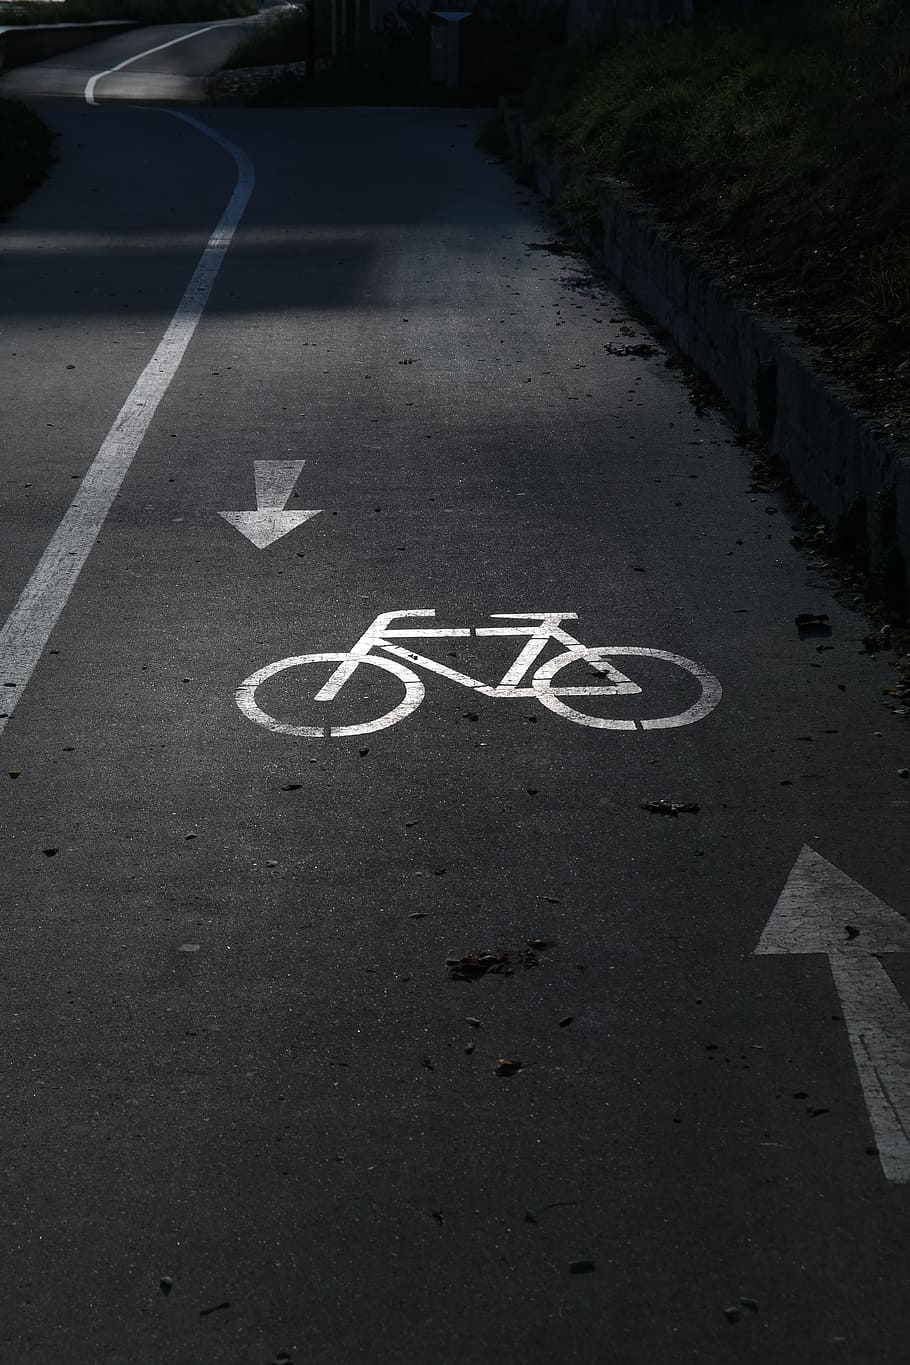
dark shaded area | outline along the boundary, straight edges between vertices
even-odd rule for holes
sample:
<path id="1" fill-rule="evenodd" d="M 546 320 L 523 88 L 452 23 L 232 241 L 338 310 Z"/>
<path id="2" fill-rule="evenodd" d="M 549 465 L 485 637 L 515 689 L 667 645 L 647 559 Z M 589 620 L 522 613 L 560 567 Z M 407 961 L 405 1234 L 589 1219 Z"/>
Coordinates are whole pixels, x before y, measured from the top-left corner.
<path id="1" fill-rule="evenodd" d="M 256 0 L 63 0 L 59 3 L 53 1 L 49 3 L 36 3 L 17 6 L 16 12 L 4 17 L 4 23 L 21 25 L 75 23 L 87 23 L 108 20 L 126 20 L 144 24 L 193 22 L 246 16 L 257 13 Z"/>
<path id="2" fill-rule="evenodd" d="M 44 60 L 72 50 L 92 45 L 107 36 L 115 36 L 130 30 L 131 24 L 114 22 L 107 28 L 99 28 L 93 25 L 83 27 L 56 22 L 48 25 L 29 24 L 18 27 L 0 29 L 0 71 Z"/>
<path id="3" fill-rule="evenodd" d="M 469 18 L 460 24 L 460 82 L 455 90 L 431 79 L 431 16 L 402 3 L 394 16 L 387 14 L 384 29 L 363 43 L 356 52 L 345 52 L 310 79 L 296 74 L 280 77 L 250 102 L 267 106 L 284 105 L 402 104 L 411 105 L 486 105 L 525 86 L 543 55 L 566 42 L 566 5 L 551 5 L 530 13 L 516 0 L 480 0 Z M 307 57 L 305 25 L 287 29 L 298 36 L 281 57 L 273 54 L 270 60 L 301 61 Z M 317 54 L 330 51 L 328 9 L 317 7 Z"/>
<path id="4" fill-rule="evenodd" d="M 29 195 L 44 179 L 52 160 L 52 135 L 40 119 L 23 105 L 15 101 L 0 100 L 0 220 L 13 207 Z"/>

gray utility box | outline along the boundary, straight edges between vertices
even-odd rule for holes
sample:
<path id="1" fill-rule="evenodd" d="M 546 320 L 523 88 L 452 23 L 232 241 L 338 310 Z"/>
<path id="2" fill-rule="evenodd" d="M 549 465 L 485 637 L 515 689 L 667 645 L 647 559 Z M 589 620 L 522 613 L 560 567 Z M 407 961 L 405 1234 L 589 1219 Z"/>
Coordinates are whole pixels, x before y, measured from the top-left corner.
<path id="1" fill-rule="evenodd" d="M 443 83 L 450 89 L 457 89 L 461 82 L 461 27 L 464 20 L 471 17 L 471 11 L 436 11 L 432 14 L 431 35 L 431 81 Z"/>

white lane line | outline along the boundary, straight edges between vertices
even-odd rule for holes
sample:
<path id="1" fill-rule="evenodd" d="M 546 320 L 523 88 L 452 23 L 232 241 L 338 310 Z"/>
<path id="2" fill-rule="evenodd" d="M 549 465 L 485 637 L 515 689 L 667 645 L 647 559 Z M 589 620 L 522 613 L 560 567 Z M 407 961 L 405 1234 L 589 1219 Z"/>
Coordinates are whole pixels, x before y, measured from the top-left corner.
<path id="1" fill-rule="evenodd" d="M 107 76 L 123 69 L 127 66 L 148 56 L 222 26 L 222 24 L 211 24 L 146 50 L 133 56 L 118 64 L 91 77 L 85 86 L 84 97 L 88 104 L 95 105 L 94 90 L 98 81 Z"/>
<path id="2" fill-rule="evenodd" d="M 187 123 L 218 143 L 234 159 L 238 173 L 236 187 L 198 262 L 172 320 L 156 350 L 123 405 L 69 507 L 5 624 L 0 629 L 0 735 L 11 717 L 69 597 L 161 401 L 175 375 L 204 310 L 225 255 L 251 195 L 256 180 L 252 163 L 242 150 L 193 116 L 169 110 L 162 111 Z"/>

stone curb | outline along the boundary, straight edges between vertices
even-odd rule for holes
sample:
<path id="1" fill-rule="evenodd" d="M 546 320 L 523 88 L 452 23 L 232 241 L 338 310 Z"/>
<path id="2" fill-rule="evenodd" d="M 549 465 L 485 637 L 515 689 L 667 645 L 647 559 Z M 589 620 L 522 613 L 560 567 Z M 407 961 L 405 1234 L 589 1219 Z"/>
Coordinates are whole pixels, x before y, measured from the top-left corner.
<path id="1" fill-rule="evenodd" d="M 204 79 L 207 99 L 214 104 L 227 104 L 244 101 L 248 97 L 258 94 L 260 90 L 279 77 L 286 75 L 306 75 L 306 62 L 296 62 L 284 64 L 223 69 Z"/>
<path id="2" fill-rule="evenodd" d="M 600 222 L 589 244 L 596 258 L 654 321 L 665 328 L 681 351 L 713 380 L 738 423 L 747 431 L 760 433 L 783 463 L 801 494 L 813 503 L 829 526 L 850 542 L 887 589 L 910 591 L 910 458 L 876 430 L 874 422 L 857 407 L 848 387 L 820 372 L 811 352 L 789 325 L 753 310 L 690 249 L 674 240 L 628 185 L 608 177 L 598 177 Z M 565 163 L 557 148 L 543 142 L 518 110 L 503 108 L 501 112 L 513 158 L 549 201 L 583 177 L 578 167 Z"/>

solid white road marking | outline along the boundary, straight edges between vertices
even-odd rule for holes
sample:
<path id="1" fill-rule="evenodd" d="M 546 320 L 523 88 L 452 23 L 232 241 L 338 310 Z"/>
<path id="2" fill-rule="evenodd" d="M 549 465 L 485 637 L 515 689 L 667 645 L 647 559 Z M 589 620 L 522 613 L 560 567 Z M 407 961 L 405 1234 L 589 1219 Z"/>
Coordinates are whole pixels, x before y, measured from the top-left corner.
<path id="1" fill-rule="evenodd" d="M 134 385 L 46 550 L 0 632 L 0 735 L 11 717 L 69 597 L 159 405 L 178 368 L 204 310 L 226 252 L 251 195 L 255 181 L 253 165 L 243 151 L 193 116 L 169 110 L 165 112 L 191 125 L 222 146 L 234 160 L 238 171 L 236 187 L 198 262 L 177 309 L 155 353 Z"/>
<path id="2" fill-rule="evenodd" d="M 910 952 L 910 922 L 810 848 L 803 848 L 755 950 L 756 954 L 823 953 L 828 956 L 884 1174 L 890 1182 L 910 1182 L 910 1012 L 877 958 L 882 953 Z"/>
<path id="3" fill-rule="evenodd" d="M 211 24 L 202 28 L 146 50 L 131 57 L 122 62 L 91 77 L 85 86 L 84 97 L 88 104 L 95 105 L 94 90 L 98 81 L 148 56 L 222 26 L 218 24 Z"/>
<path id="4" fill-rule="evenodd" d="M 273 509 L 261 509 L 255 512 L 220 512 L 219 515 L 241 532 L 257 549 L 264 549 L 300 525 L 317 515 L 318 511 L 295 511 L 289 512 Z"/>
<path id="5" fill-rule="evenodd" d="M 576 723 L 599 729 L 632 730 L 639 728 L 645 730 L 677 728 L 700 721 L 717 706 L 722 696 L 722 688 L 717 678 L 695 662 L 677 654 L 648 647 L 618 646 L 572 648 L 543 664 L 532 677 L 534 692 L 541 702 L 556 713 Z M 628 655 L 655 659 L 670 663 L 692 674 L 698 680 L 701 690 L 699 698 L 684 711 L 671 716 L 633 720 L 616 720 L 588 715 L 566 705 L 559 699 L 564 696 L 608 696 L 627 692 L 627 688 L 619 684 L 567 687 L 552 687 L 551 680 L 559 670 L 575 662 L 585 662 L 595 667 L 615 657 Z M 634 684 L 634 691 L 639 693 L 643 690 Z M 620 678 L 625 677 L 614 670 Z"/>
<path id="6" fill-rule="evenodd" d="M 254 474 L 256 490 L 257 511 L 235 512 L 222 511 L 218 514 L 236 528 L 259 549 L 265 548 L 298 526 L 319 514 L 322 509 L 290 512 L 283 510 L 306 461 L 254 461 Z"/>
<path id="7" fill-rule="evenodd" d="M 257 505 L 258 509 L 283 509 L 292 493 L 295 485 L 305 464 L 305 460 L 255 460 L 254 465 L 254 477 Z"/>
<path id="8" fill-rule="evenodd" d="M 307 738 L 323 738 L 326 734 L 326 726 L 296 726 L 279 721 L 260 708 L 254 697 L 259 686 L 280 672 L 310 663 L 339 663 L 349 661 L 350 655 L 342 652 L 330 652 L 290 657 L 263 667 L 243 682 L 235 694 L 237 705 L 247 717 L 272 732 Z M 327 733 L 332 737 L 351 737 L 370 733 L 395 724 L 413 711 L 423 700 L 426 691 L 419 677 L 393 660 L 372 655 L 363 655 L 357 661 L 357 666 L 364 664 L 374 665 L 399 678 L 405 684 L 405 698 L 400 704 L 378 719 L 358 725 L 332 726 Z"/>
<path id="9" fill-rule="evenodd" d="M 360 735 L 385 728 L 408 716 L 424 697 L 424 688 L 417 675 L 371 653 L 377 648 L 493 699 L 535 698 L 563 718 L 592 728 L 627 731 L 672 728 L 693 723 L 707 715 L 719 702 L 723 692 L 717 679 L 695 662 L 678 655 L 647 647 L 587 647 L 561 628 L 561 621 L 578 619 L 574 612 L 498 614 L 498 618 L 534 622 L 522 626 L 463 628 L 392 627 L 399 618 L 435 617 L 435 608 L 382 612 L 348 652 L 296 655 L 261 668 L 242 683 L 234 696 L 240 709 L 250 719 L 274 732 L 312 738 Z M 275 720 L 254 699 L 258 686 L 279 672 L 309 663 L 337 661 L 339 665 L 312 699 L 318 704 L 332 701 L 362 663 L 374 663 L 398 675 L 406 684 L 406 701 L 376 720 L 350 727 L 296 726 Z M 643 689 L 626 677 L 609 661 L 613 655 L 628 655 L 666 661 L 695 676 L 701 690 L 699 698 L 684 711 L 672 716 L 641 720 L 616 720 L 591 716 L 564 704 L 562 697 L 599 697 L 641 694 Z M 399 639 L 466 637 L 473 634 L 479 637 L 500 636 L 530 637 L 499 685 L 489 685 L 391 641 Z M 552 687 L 552 677 L 567 665 L 584 662 L 609 680 L 596 686 Z M 544 664 L 533 674 L 530 687 L 519 685 L 550 640 L 570 645 L 569 649 Z M 231 520 L 240 514 L 221 514 Z"/>

